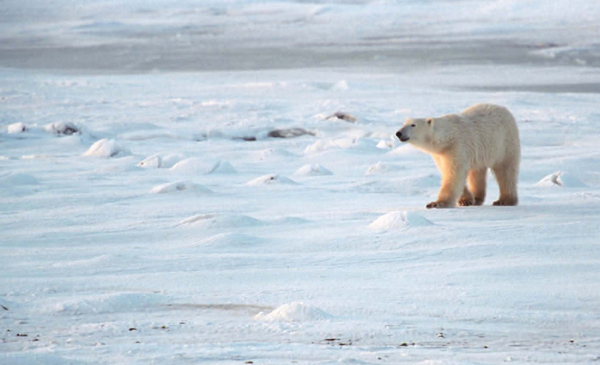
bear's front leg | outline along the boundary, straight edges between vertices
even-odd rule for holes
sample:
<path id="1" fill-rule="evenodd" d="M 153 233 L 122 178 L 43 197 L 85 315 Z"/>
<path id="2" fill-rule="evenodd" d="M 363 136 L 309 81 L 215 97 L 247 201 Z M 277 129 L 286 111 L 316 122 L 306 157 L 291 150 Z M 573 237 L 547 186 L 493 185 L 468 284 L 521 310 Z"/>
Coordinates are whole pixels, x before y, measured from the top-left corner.
<path id="1" fill-rule="evenodd" d="M 463 188 L 463 192 L 458 201 L 459 206 L 470 206 L 474 204 L 475 202 L 474 198 L 472 194 L 466 186 Z"/>
<path id="2" fill-rule="evenodd" d="M 451 208 L 455 207 L 459 196 L 463 193 L 465 188 L 468 169 L 460 163 L 460 159 L 450 157 L 446 157 L 438 160 L 436 163 L 442 175 L 442 185 L 436 201 L 427 204 L 426 208 Z"/>

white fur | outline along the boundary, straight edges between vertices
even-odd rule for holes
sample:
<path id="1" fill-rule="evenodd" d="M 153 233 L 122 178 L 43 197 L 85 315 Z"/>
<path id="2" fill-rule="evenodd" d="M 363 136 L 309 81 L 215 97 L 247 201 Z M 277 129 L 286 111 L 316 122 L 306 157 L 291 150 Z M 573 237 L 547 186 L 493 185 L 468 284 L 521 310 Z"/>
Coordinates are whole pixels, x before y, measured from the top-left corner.
<path id="1" fill-rule="evenodd" d="M 514 205 L 518 204 L 517 183 L 520 158 L 520 144 L 518 128 L 513 116 L 506 108 L 490 104 L 477 104 L 458 114 L 451 114 L 436 118 L 408 119 L 397 134 L 401 141 L 410 143 L 431 155 L 442 175 L 442 186 L 437 200 L 427 205 L 436 208 L 455 207 L 458 199 L 459 205 L 481 205 L 485 197 L 485 182 L 488 167 L 493 170 L 500 188 L 500 198 L 493 205 Z"/>

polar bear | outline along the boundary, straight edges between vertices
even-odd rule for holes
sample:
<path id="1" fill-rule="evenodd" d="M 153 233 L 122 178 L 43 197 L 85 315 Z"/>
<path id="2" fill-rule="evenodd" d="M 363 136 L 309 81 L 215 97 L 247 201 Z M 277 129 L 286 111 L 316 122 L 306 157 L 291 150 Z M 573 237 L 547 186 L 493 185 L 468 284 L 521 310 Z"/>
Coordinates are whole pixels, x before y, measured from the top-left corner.
<path id="1" fill-rule="evenodd" d="M 455 208 L 457 201 L 460 206 L 483 205 L 486 193 L 486 177 L 488 168 L 492 169 L 499 185 L 500 197 L 492 205 L 503 206 L 513 206 L 518 204 L 517 186 L 520 158 L 520 147 L 519 132 L 514 117 L 505 107 L 489 104 L 478 104 L 468 108 L 459 114 L 451 114 L 436 118 L 414 119 L 407 118 L 403 126 L 396 134 L 400 141 L 409 143 L 431 155 L 442 176 L 441 188 L 437 200 L 428 204 L 426 208 Z"/>

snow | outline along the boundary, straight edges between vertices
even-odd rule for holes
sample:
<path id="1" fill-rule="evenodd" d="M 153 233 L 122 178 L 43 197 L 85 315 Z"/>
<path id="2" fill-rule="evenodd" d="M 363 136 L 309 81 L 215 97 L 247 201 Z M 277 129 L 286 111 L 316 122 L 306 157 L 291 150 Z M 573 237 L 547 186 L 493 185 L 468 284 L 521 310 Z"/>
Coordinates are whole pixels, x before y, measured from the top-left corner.
<path id="1" fill-rule="evenodd" d="M 153 155 L 148 157 L 141 161 L 139 162 L 137 166 L 144 168 L 158 168 L 162 167 L 162 157 L 158 155 Z"/>
<path id="2" fill-rule="evenodd" d="M 7 0 L 0 11 L 0 336 L 0 364 L 133 363 L 253 364 L 546 363 L 597 363 L 600 355 L 600 245 L 600 86 L 598 27 L 599 2 L 583 0 L 544 2 L 533 0 L 433 1 L 360 1 L 230 0 L 134 2 L 58 0 L 51 2 Z M 484 206 L 431 211 L 424 207 L 437 196 L 441 178 L 430 156 L 395 139 L 394 134 L 407 117 L 426 117 L 458 112 L 480 101 L 507 106 L 517 118 L 522 146 L 518 207 L 493 207 L 499 191 L 491 172 Z"/>
<path id="3" fill-rule="evenodd" d="M 584 188 L 588 186 L 582 182 L 578 179 L 570 174 L 562 171 L 558 171 L 547 176 L 540 180 L 536 185 L 543 187 L 553 187 L 557 186 L 567 188 Z"/>
<path id="4" fill-rule="evenodd" d="M 44 128 L 47 132 L 52 133 L 59 135 L 71 135 L 74 133 L 78 133 L 79 129 L 74 123 L 68 122 L 58 121 L 60 122 L 54 122 L 47 125 Z"/>
<path id="5" fill-rule="evenodd" d="M 394 211 L 380 216 L 367 227 L 376 230 L 386 231 L 400 229 L 407 229 L 413 227 L 431 226 L 433 223 L 427 219 L 419 215 L 412 212 L 406 212 Z"/>
<path id="6" fill-rule="evenodd" d="M 273 322 L 281 321 L 286 322 L 301 322 L 318 320 L 331 319 L 331 315 L 313 306 L 307 305 L 301 302 L 295 302 L 282 305 L 271 312 L 267 313 L 261 312 L 254 317 L 254 319 L 262 321 Z"/>
<path id="7" fill-rule="evenodd" d="M 214 163 L 210 162 L 203 158 L 195 157 L 191 157 L 182 160 L 173 165 L 170 170 L 174 172 L 185 174 L 195 174 L 199 173 L 202 174 L 206 174 L 210 172 Z"/>
<path id="8" fill-rule="evenodd" d="M 251 186 L 277 185 L 282 184 L 297 184 L 296 182 L 286 176 L 282 176 L 278 174 L 268 174 L 256 178 L 246 183 L 246 185 Z"/>
<path id="9" fill-rule="evenodd" d="M 178 225 L 192 225 L 205 228 L 234 228 L 260 225 L 263 223 L 259 220 L 245 215 L 235 214 L 218 215 L 212 214 L 200 214 L 182 220 Z"/>
<path id="10" fill-rule="evenodd" d="M 183 181 L 181 182 L 167 183 L 159 185 L 153 188 L 152 188 L 151 192 L 157 194 L 171 193 L 174 192 L 188 190 L 196 190 L 204 192 L 212 192 L 206 188 L 192 182 L 188 181 Z"/>
<path id="11" fill-rule="evenodd" d="M 365 175 L 378 175 L 391 173 L 401 169 L 401 167 L 396 165 L 381 162 L 377 162 L 377 163 L 369 167 L 365 173 Z"/>
<path id="12" fill-rule="evenodd" d="M 294 175 L 299 176 L 317 176 L 330 175 L 334 174 L 331 171 L 324 167 L 319 164 L 306 164 L 294 172 Z"/>
<path id="13" fill-rule="evenodd" d="M 85 152 L 84 156 L 91 156 L 102 157 L 106 158 L 131 154 L 131 152 L 126 148 L 119 144 L 115 140 L 111 139 L 101 139 L 90 146 L 90 148 Z"/>
<path id="14" fill-rule="evenodd" d="M 8 125 L 7 130 L 7 132 L 13 134 L 18 133 L 22 133 L 28 130 L 25 124 L 20 122 L 19 123 L 15 123 Z"/>
<path id="15" fill-rule="evenodd" d="M 263 242 L 260 238 L 244 234 L 234 233 L 225 233 L 221 234 L 217 234 L 202 241 L 194 244 L 189 247 L 213 247 L 217 249 L 221 252 L 223 252 L 223 250 L 228 248 L 234 252 L 238 252 L 239 250 L 244 248 L 248 246 L 252 247 L 259 244 Z"/>
<path id="16" fill-rule="evenodd" d="M 39 183 L 37 179 L 32 176 L 28 174 L 18 173 L 9 173 L 0 177 L 0 184 L 1 184 L 7 187 L 17 187 L 23 185 L 35 185 Z"/>
<path id="17" fill-rule="evenodd" d="M 208 172 L 210 174 L 233 174 L 237 172 L 231 163 L 227 161 L 217 161 Z"/>

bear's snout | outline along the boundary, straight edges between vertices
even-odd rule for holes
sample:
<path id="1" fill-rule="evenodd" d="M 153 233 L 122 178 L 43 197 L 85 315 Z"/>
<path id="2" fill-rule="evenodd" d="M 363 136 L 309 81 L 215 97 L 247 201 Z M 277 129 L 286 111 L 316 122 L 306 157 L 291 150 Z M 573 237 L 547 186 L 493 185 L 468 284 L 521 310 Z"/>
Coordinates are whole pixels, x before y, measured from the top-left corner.
<path id="1" fill-rule="evenodd" d="M 396 134 L 397 137 L 400 141 L 405 142 L 409 140 L 409 137 L 405 136 L 404 137 L 401 130 L 399 130 Z"/>

